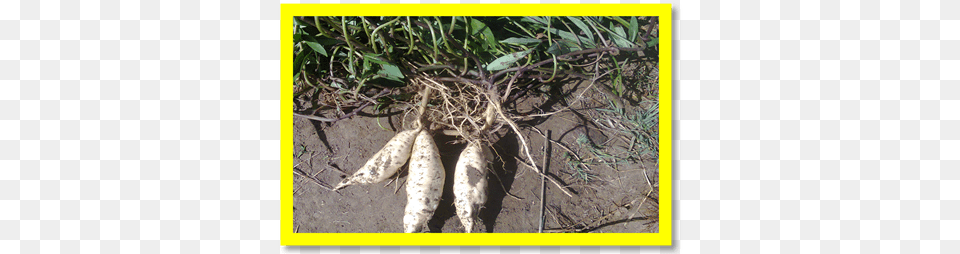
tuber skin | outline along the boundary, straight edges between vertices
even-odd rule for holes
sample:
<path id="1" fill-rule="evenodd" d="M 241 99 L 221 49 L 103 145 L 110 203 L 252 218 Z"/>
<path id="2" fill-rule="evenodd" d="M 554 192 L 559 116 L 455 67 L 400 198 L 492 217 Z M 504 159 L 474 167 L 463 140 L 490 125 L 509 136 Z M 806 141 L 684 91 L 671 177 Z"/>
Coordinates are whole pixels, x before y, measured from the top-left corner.
<path id="1" fill-rule="evenodd" d="M 414 143 L 413 151 L 410 158 L 408 180 L 406 188 L 407 194 L 407 202 L 403 220 L 405 233 L 421 232 L 425 227 L 437 208 L 442 194 L 444 182 L 445 174 L 437 146 L 429 131 L 423 131 L 418 134 Z"/>
<path id="2" fill-rule="evenodd" d="M 470 233 L 474 231 L 475 226 L 480 226 L 478 216 L 480 208 L 487 202 L 487 167 L 488 158 L 492 157 L 487 149 L 479 142 L 472 142 L 463 150 L 458 160 L 454 177 L 454 185 L 453 187 L 455 198 L 454 202 L 458 216 L 467 233 Z"/>
<path id="3" fill-rule="evenodd" d="M 409 159 L 413 146 L 414 140 L 421 131 L 421 129 L 403 131 L 394 136 L 387 144 L 350 177 L 343 181 L 334 188 L 335 191 L 351 185 L 360 184 L 369 184 L 382 182 L 397 172 L 400 168 Z"/>

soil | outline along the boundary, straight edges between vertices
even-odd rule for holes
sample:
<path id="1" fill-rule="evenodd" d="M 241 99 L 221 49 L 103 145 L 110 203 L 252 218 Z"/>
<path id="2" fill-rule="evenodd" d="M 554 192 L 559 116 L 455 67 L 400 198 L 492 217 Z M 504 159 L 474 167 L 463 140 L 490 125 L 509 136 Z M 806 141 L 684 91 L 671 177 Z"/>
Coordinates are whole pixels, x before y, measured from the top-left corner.
<path id="1" fill-rule="evenodd" d="M 360 167 L 402 128 L 399 122 L 402 114 L 378 118 L 369 116 L 369 112 L 330 124 L 294 117 L 294 170 L 303 173 L 294 177 L 294 228 L 299 232 L 402 232 L 403 209 L 406 203 L 403 173 L 398 182 L 350 186 L 335 192 L 328 190 Z M 588 174 L 586 179 L 571 168 L 566 150 L 555 144 L 550 144 L 548 174 L 557 177 L 574 195 L 570 198 L 548 181 L 546 185 L 545 232 L 658 232 L 658 169 L 655 157 L 613 165 L 594 163 L 582 171 Z M 541 176 L 517 160 L 524 160 L 517 136 L 505 126 L 493 146 L 497 155 L 492 173 L 489 177 L 489 198 L 480 215 L 486 232 L 538 232 L 541 203 Z M 592 87 L 569 111 L 518 123 L 538 166 L 542 165 L 544 137 L 529 126 L 551 133 L 551 139 L 561 142 L 586 160 L 591 156 L 590 146 L 596 146 L 595 150 L 612 152 L 614 147 L 634 147 L 617 132 L 601 128 L 595 120 L 603 119 L 596 108 L 609 107 L 608 90 L 602 89 L 605 83 Z M 454 144 L 456 137 L 434 134 L 447 175 L 442 201 L 428 226 L 432 232 L 464 232 L 453 205 L 452 182 L 453 168 L 464 144 Z M 515 114 L 551 112 L 563 108 L 588 86 L 590 82 L 567 82 L 529 95 L 507 108 L 516 108 Z M 618 105 L 629 112 L 641 109 L 643 104 L 620 101 Z M 564 96 L 548 96 L 547 89 Z M 506 191 L 518 197 L 507 196 Z M 312 176 L 316 181 L 303 176 Z M 548 98 L 567 98 L 562 100 Z"/>

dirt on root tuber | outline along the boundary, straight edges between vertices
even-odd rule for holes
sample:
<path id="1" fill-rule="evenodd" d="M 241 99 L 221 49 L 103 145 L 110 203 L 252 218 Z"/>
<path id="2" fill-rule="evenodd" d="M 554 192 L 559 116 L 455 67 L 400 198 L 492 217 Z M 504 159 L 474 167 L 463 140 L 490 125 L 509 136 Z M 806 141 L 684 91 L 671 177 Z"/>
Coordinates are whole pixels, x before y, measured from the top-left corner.
<path id="1" fill-rule="evenodd" d="M 433 215 L 439 203 L 443 189 L 445 174 L 438 149 L 432 137 L 428 131 L 423 131 L 418 134 L 414 144 L 413 152 L 410 159 L 408 179 L 406 188 L 407 194 L 407 203 L 405 209 L 403 221 L 404 225 L 404 232 L 408 233 L 421 232 L 426 227 L 427 223 Z"/>
<path id="2" fill-rule="evenodd" d="M 453 187 L 455 198 L 454 204 L 456 208 L 457 214 L 467 233 L 473 232 L 476 226 L 482 226 L 477 223 L 480 208 L 483 207 L 487 200 L 487 189 L 488 183 L 486 177 L 488 172 L 487 167 L 488 159 L 492 157 L 488 149 L 479 142 L 475 142 L 467 145 L 467 147 L 462 151 L 455 168 L 454 183 Z"/>
<path id="3" fill-rule="evenodd" d="M 333 189 L 338 190 L 350 185 L 378 183 L 384 181 L 396 173 L 403 164 L 405 164 L 410 156 L 415 139 L 421 131 L 420 129 L 401 131 L 395 136 L 379 151 L 351 176 L 343 181 Z"/>

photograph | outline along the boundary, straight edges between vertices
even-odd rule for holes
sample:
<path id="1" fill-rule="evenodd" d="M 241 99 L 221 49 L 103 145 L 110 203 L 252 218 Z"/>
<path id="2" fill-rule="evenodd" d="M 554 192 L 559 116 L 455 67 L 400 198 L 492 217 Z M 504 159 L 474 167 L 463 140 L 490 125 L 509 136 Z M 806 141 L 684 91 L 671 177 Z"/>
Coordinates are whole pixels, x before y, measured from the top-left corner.
<path id="1" fill-rule="evenodd" d="M 281 9 L 282 67 L 282 116 L 281 232 L 283 245 L 388 246 L 399 245 L 498 246 L 576 245 L 585 246 L 670 245 L 672 241 L 671 46 L 672 16 L 670 4 L 283 4 Z"/>
<path id="2" fill-rule="evenodd" d="M 294 122 L 294 208 L 293 219 L 297 232 L 404 232 L 467 233 L 500 232 L 515 233 L 658 232 L 659 69 L 657 17 L 525 16 L 484 17 L 458 16 L 294 16 L 293 86 Z"/>

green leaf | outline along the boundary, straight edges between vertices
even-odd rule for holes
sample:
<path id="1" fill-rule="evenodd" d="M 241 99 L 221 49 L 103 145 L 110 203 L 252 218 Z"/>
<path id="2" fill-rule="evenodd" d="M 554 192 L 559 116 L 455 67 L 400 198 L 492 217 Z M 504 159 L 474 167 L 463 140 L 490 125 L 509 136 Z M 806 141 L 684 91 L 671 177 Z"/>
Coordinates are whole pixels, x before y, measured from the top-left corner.
<path id="1" fill-rule="evenodd" d="M 547 25 L 548 23 L 547 19 L 543 17 L 532 16 L 522 17 L 522 21 L 530 22 L 531 23 L 535 23 L 543 25 Z"/>
<path id="2" fill-rule="evenodd" d="M 362 62 L 362 70 L 360 76 L 362 77 L 366 77 L 373 74 L 376 69 L 372 68 L 372 62 L 368 59 L 364 58 Z"/>
<path id="3" fill-rule="evenodd" d="M 302 41 L 315 51 L 324 56 L 328 56 L 327 52 L 326 51 L 322 45 L 316 42 L 310 41 Z"/>
<path id="4" fill-rule="evenodd" d="M 512 37 L 501 41 L 499 42 L 503 43 L 521 45 L 535 43 L 539 43 L 542 41 L 539 39 L 523 37 Z"/>
<path id="5" fill-rule="evenodd" d="M 498 58 L 486 66 L 487 71 L 496 71 L 506 69 L 511 65 L 526 56 L 533 51 L 533 49 L 529 49 L 524 51 L 508 54 Z"/>
<path id="6" fill-rule="evenodd" d="M 636 41 L 636 39 L 639 33 L 639 26 L 638 21 L 636 17 L 631 17 L 630 24 L 628 28 L 629 31 L 628 38 L 631 42 Z"/>
<path id="7" fill-rule="evenodd" d="M 571 46 L 566 43 L 555 43 L 550 47 L 548 48 L 546 52 L 550 54 L 557 55 L 561 55 L 566 54 L 571 52 L 570 47 Z"/>
<path id="8" fill-rule="evenodd" d="M 300 73 L 302 67 L 304 62 L 308 55 L 312 55 L 309 48 L 304 48 L 301 52 L 296 55 L 293 66 L 294 67 L 293 74 L 294 76 Z"/>
<path id="9" fill-rule="evenodd" d="M 316 38 L 315 41 L 322 45 L 327 46 L 343 43 L 345 43 L 345 42 L 338 40 L 329 38 L 325 38 L 321 37 L 322 38 Z"/>
<path id="10" fill-rule="evenodd" d="M 634 43 L 627 40 L 627 36 L 622 27 L 617 25 L 613 23 L 609 24 L 610 28 L 600 25 L 603 21 L 603 17 L 588 17 L 586 20 L 594 24 L 597 28 L 607 32 L 613 40 L 616 45 L 623 47 L 633 47 Z"/>
<path id="11" fill-rule="evenodd" d="M 567 40 L 573 43 L 579 44 L 582 43 L 582 46 L 586 46 L 586 48 L 596 48 L 596 44 L 592 40 L 588 40 L 587 38 L 574 35 L 575 34 L 565 31 L 559 30 L 555 28 L 549 28 L 548 31 L 554 34 L 559 35 L 562 39 Z"/>
<path id="12" fill-rule="evenodd" d="M 299 19 L 295 18 L 293 18 L 293 23 L 295 28 L 299 28 L 300 27 L 305 26 Z"/>
<path id="13" fill-rule="evenodd" d="M 646 43 L 647 47 L 652 47 L 658 45 L 659 42 L 658 37 L 653 37 L 651 40 Z"/>
<path id="14" fill-rule="evenodd" d="M 579 18 L 580 17 L 566 17 L 569 19 L 579 28 L 590 41 L 594 41 L 593 33 L 586 24 L 582 22 Z"/>
<path id="15" fill-rule="evenodd" d="M 372 79 L 368 84 L 371 84 L 382 87 L 402 87 L 406 85 L 406 83 L 400 79 L 399 78 L 391 77 L 387 77 L 382 75 L 378 75 L 378 76 Z"/>
<path id="16" fill-rule="evenodd" d="M 384 61 L 380 59 L 381 54 L 377 54 L 365 53 L 364 55 L 364 59 L 375 63 L 383 65 L 386 64 L 391 64 L 388 62 Z"/>
<path id="17" fill-rule="evenodd" d="M 329 46 L 341 43 L 341 41 L 333 39 L 327 38 L 315 38 L 312 36 L 304 35 L 306 36 L 302 36 L 303 42 L 315 51 L 325 56 L 329 56 L 324 46 Z"/>
<path id="18" fill-rule="evenodd" d="M 613 26 L 612 28 L 613 32 L 611 33 L 615 43 L 620 47 L 633 47 L 634 45 L 633 43 L 628 40 L 627 39 L 626 34 L 621 26 Z"/>
<path id="19" fill-rule="evenodd" d="M 471 21 L 471 29 L 474 34 L 478 33 L 482 33 L 484 38 L 486 42 L 488 47 L 496 47 L 497 41 L 493 34 L 492 30 L 485 24 L 479 20 L 474 17 Z"/>
<path id="20" fill-rule="evenodd" d="M 394 79 L 398 80 L 403 78 L 404 77 L 402 73 L 398 67 L 392 64 L 381 64 L 382 70 L 377 74 L 383 74 L 386 78 L 390 79 Z"/>

